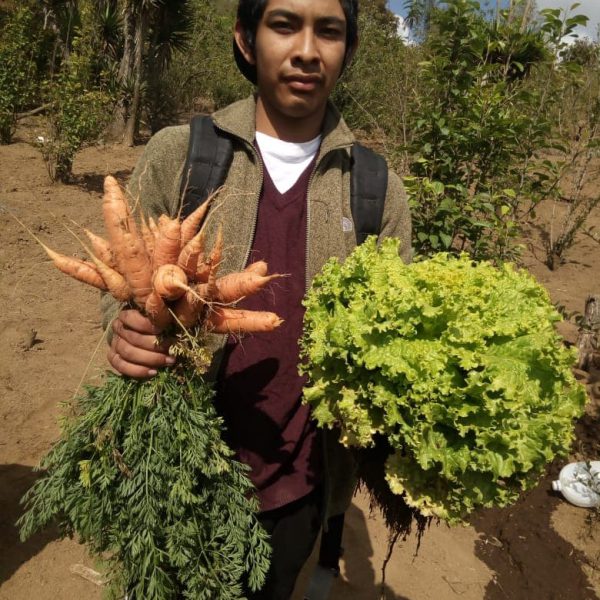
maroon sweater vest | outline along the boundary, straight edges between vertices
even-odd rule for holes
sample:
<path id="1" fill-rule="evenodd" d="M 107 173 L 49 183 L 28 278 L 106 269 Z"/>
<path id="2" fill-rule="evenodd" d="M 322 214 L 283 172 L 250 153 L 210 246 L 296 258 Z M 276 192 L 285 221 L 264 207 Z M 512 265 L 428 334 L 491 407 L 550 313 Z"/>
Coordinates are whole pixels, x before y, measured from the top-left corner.
<path id="1" fill-rule="evenodd" d="M 240 302 L 240 308 L 274 311 L 285 321 L 275 332 L 249 335 L 240 339 L 228 338 L 220 374 L 217 398 L 217 407 L 225 422 L 226 429 L 225 438 L 236 454 L 238 459 L 250 467 L 250 477 L 257 490 L 262 512 L 276 509 L 310 493 L 321 481 L 321 453 L 315 426 L 308 407 L 300 403 L 305 378 L 298 375 L 299 347 L 304 311 L 301 303 L 305 293 L 306 278 L 307 206 L 307 191 L 314 160 L 289 191 L 280 194 L 266 171 L 259 206 L 257 224 L 250 261 L 265 260 L 269 266 L 269 272 L 287 274 L 284 278 L 274 280 L 267 289 Z"/>

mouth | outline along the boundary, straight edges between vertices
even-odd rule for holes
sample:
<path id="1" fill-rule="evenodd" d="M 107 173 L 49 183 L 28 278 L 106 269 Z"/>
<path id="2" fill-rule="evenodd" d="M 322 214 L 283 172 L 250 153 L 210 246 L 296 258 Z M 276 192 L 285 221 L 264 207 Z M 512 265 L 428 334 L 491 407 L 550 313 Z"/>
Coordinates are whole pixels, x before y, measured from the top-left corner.
<path id="1" fill-rule="evenodd" d="M 322 78 L 316 75 L 295 75 L 285 77 L 284 80 L 292 90 L 300 92 L 309 92 L 315 90 L 321 82 Z"/>

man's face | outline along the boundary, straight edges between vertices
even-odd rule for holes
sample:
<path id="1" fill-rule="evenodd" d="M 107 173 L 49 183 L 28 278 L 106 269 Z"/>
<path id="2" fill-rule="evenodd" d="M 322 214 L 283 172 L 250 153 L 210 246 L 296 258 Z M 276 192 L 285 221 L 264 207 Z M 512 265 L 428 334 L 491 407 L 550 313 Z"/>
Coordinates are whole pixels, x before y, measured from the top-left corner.
<path id="1" fill-rule="evenodd" d="M 346 19 L 339 0 L 268 0 L 266 8 L 258 27 L 256 37 L 255 60 L 258 77 L 258 90 L 261 100 L 271 109 L 288 118 L 306 118 L 323 111 L 329 96 L 342 70 L 346 48 Z"/>

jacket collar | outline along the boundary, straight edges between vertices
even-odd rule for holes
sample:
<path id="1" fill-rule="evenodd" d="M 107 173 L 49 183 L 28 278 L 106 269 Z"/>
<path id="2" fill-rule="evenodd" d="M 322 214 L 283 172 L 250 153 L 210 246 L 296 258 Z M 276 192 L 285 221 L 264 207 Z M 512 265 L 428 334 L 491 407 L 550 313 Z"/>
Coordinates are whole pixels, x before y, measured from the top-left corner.
<path id="1" fill-rule="evenodd" d="M 255 123 L 256 99 L 253 95 L 247 98 L 234 103 L 214 113 L 213 119 L 217 127 L 241 139 L 251 146 L 253 145 L 255 136 Z M 339 112 L 332 103 L 328 101 L 328 104 L 323 126 L 323 138 L 319 154 L 319 158 L 334 150 L 350 147 L 355 140 L 354 136 L 347 126 Z"/>

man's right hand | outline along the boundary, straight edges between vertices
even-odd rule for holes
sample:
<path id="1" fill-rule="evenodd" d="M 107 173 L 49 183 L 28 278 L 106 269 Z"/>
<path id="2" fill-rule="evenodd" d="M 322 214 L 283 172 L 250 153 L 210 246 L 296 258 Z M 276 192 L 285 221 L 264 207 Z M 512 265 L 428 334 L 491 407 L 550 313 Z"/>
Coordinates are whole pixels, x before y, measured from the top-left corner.
<path id="1" fill-rule="evenodd" d="M 164 340 L 159 342 L 157 335 L 162 332 L 152 324 L 150 320 L 137 310 L 122 310 L 112 324 L 113 335 L 107 356 L 110 364 L 118 373 L 138 379 L 143 379 L 155 376 L 158 368 L 174 365 L 175 359 L 168 354 L 172 340 Z"/>

